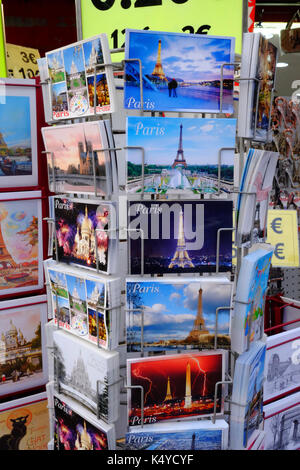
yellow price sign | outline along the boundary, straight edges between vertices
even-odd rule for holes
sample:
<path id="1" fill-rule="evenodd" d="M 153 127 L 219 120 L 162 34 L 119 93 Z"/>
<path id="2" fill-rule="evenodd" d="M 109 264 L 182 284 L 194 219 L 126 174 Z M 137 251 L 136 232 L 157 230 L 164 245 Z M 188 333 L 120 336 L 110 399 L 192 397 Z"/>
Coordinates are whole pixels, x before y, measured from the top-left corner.
<path id="1" fill-rule="evenodd" d="M 110 47 L 114 49 L 125 47 L 125 29 L 134 29 L 171 32 L 180 32 L 194 34 L 207 34 L 217 36 L 232 36 L 236 38 L 236 52 L 241 53 L 243 22 L 243 14 L 248 15 L 247 2 L 241 0 L 126 0 L 77 0 L 77 15 L 81 15 L 81 19 L 82 38 L 86 39 L 101 33 L 106 33 L 110 42 Z"/>
<path id="2" fill-rule="evenodd" d="M 272 259 L 272 265 L 275 267 L 299 267 L 299 253 L 298 230 L 297 211 L 293 210 L 268 210 L 268 223 L 267 242 L 274 246 L 274 253 Z"/>
<path id="3" fill-rule="evenodd" d="M 2 76 L 2 78 L 6 77 L 6 66 L 5 49 L 4 22 L 2 1 L 0 0 L 0 79 Z"/>
<path id="4" fill-rule="evenodd" d="M 40 56 L 39 51 L 36 49 L 21 46 L 7 43 L 6 45 L 7 55 L 7 69 L 9 77 L 18 78 L 33 78 L 39 74 L 37 60 Z"/>

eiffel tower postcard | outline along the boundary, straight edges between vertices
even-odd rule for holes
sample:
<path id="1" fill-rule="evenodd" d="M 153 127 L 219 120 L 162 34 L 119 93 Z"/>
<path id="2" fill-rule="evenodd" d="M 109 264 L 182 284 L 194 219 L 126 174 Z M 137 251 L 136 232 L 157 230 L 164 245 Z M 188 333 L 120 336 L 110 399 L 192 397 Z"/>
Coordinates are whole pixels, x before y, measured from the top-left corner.
<path id="1" fill-rule="evenodd" d="M 220 228 L 232 227 L 232 201 L 226 200 L 205 200 L 201 201 L 189 200 L 182 201 L 176 200 L 163 202 L 155 201 L 129 201 L 128 218 L 128 225 L 130 229 L 130 274 L 141 274 L 143 265 L 145 274 L 215 272 L 216 268 L 217 233 Z M 230 271 L 232 264 L 232 234 L 228 230 L 222 236 L 219 259 L 219 270 L 223 272 Z M 141 260 L 142 250 L 145 256 Z M 142 248 L 142 236 L 144 251 Z"/>
<path id="2" fill-rule="evenodd" d="M 220 164 L 221 170 L 220 186 L 221 192 L 229 192 L 233 185 L 235 134 L 236 134 L 236 119 L 208 119 L 128 116 L 127 121 L 127 192 L 140 194 L 144 180 L 144 192 L 151 194 L 183 195 L 189 197 L 201 194 L 215 194 L 219 189 L 218 175 L 219 169 L 219 155 L 220 149 L 233 149 L 222 151 Z M 142 153 L 130 147 L 144 147 L 144 179 L 142 173 Z"/>
<path id="3" fill-rule="evenodd" d="M 144 308 L 143 319 L 143 338 L 144 352 L 156 352 L 178 350 L 185 350 L 202 347 L 209 348 L 214 346 L 216 327 L 216 312 L 218 307 L 231 307 L 232 284 L 224 277 L 220 278 L 202 277 L 200 281 L 198 278 L 181 278 L 165 277 L 161 279 L 146 280 L 141 278 L 127 279 L 126 286 L 127 312 L 127 350 L 128 354 L 141 351 L 142 332 L 142 319 L 141 308 Z M 225 348 L 230 346 L 230 310 L 219 310 L 218 316 L 217 329 L 218 346 Z"/>
<path id="4" fill-rule="evenodd" d="M 140 84 L 142 80 L 143 90 L 143 106 L 146 111 L 200 112 L 213 113 L 220 112 L 221 64 L 234 62 L 235 39 L 231 37 L 224 37 L 200 35 L 181 33 L 170 33 L 157 31 L 133 30 L 127 29 L 125 41 L 125 59 L 140 59 L 142 66 L 142 77 L 140 77 L 139 61 L 126 62 L 125 73 L 124 107 L 128 109 L 141 109 Z M 225 67 L 223 78 L 223 112 L 233 114 L 233 72 L 232 67 Z"/>
<path id="5" fill-rule="evenodd" d="M 225 368 L 227 357 L 227 352 L 223 350 L 214 350 L 163 356 L 133 359 L 127 359 L 127 385 L 132 386 L 142 386 L 144 390 L 144 424 L 150 425 L 163 421 L 190 418 L 198 416 L 209 416 L 213 414 L 215 389 L 215 383 L 224 380 Z M 141 424 L 141 395 L 139 389 L 130 389 L 128 405 L 129 415 L 129 426 L 137 426 Z M 220 387 L 217 399 L 217 414 L 222 413 L 223 405 L 223 392 Z"/>

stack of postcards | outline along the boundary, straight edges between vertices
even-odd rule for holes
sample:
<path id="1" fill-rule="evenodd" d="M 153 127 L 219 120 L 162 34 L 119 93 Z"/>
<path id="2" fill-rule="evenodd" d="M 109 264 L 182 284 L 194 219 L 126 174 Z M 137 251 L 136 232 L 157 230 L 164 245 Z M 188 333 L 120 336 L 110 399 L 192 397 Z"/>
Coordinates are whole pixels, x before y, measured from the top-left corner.
<path id="1" fill-rule="evenodd" d="M 236 362 L 233 383 L 230 425 L 230 445 L 231 449 L 236 450 L 248 447 L 252 443 L 255 436 L 255 431 L 262 426 L 263 392 L 264 370 L 265 362 L 266 344 L 261 341 L 256 341 L 251 346 L 249 350 L 240 355 Z"/>

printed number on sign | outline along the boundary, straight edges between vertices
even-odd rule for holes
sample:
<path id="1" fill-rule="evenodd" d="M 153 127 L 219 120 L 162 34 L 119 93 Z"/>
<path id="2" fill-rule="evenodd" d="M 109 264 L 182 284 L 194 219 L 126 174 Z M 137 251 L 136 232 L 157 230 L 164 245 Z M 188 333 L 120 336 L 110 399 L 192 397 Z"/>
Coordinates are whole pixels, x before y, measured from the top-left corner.
<path id="1" fill-rule="evenodd" d="M 127 9 L 133 6 L 136 8 L 142 7 L 157 6 L 162 6 L 164 0 L 121 0 L 120 5 L 123 9 Z M 115 4 L 115 0 L 92 0 L 93 5 L 99 10 L 103 11 L 108 10 Z M 189 0 L 171 0 L 176 4 L 183 4 L 187 2 Z"/>

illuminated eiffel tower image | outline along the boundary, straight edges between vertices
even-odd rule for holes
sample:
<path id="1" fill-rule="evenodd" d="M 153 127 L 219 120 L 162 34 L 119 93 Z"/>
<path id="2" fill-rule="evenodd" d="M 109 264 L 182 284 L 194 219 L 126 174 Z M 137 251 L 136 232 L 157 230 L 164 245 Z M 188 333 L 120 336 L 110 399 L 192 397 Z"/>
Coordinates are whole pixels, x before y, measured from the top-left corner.
<path id="1" fill-rule="evenodd" d="M 183 268 L 187 267 L 194 268 L 194 265 L 187 252 L 185 239 L 184 232 L 183 213 L 181 209 L 179 216 L 179 224 L 178 239 L 176 251 L 168 267 L 170 269 L 176 267 Z"/>
<path id="2" fill-rule="evenodd" d="M 165 74 L 163 70 L 161 59 L 161 40 L 159 40 L 158 45 L 158 52 L 156 64 L 152 73 L 153 76 L 157 77 L 162 80 L 167 81 L 168 81 Z"/>
<path id="3" fill-rule="evenodd" d="M 167 385 L 167 389 L 166 396 L 164 400 L 164 402 L 165 402 L 169 401 L 173 399 L 171 391 L 170 381 L 170 377 L 168 377 Z"/>
<path id="4" fill-rule="evenodd" d="M 186 167 L 188 166 L 184 157 L 183 145 L 182 136 L 182 131 L 183 127 L 181 123 L 180 128 L 180 133 L 179 144 L 176 157 L 172 165 L 172 168 L 174 168 L 179 165 Z"/>
<path id="5" fill-rule="evenodd" d="M 199 290 L 198 302 L 197 315 L 194 322 L 193 328 L 186 339 L 186 341 L 194 341 L 192 342 L 198 341 L 200 336 L 202 335 L 209 334 L 209 331 L 205 329 L 205 321 L 203 315 L 202 294 L 203 292 L 201 286 Z"/>

